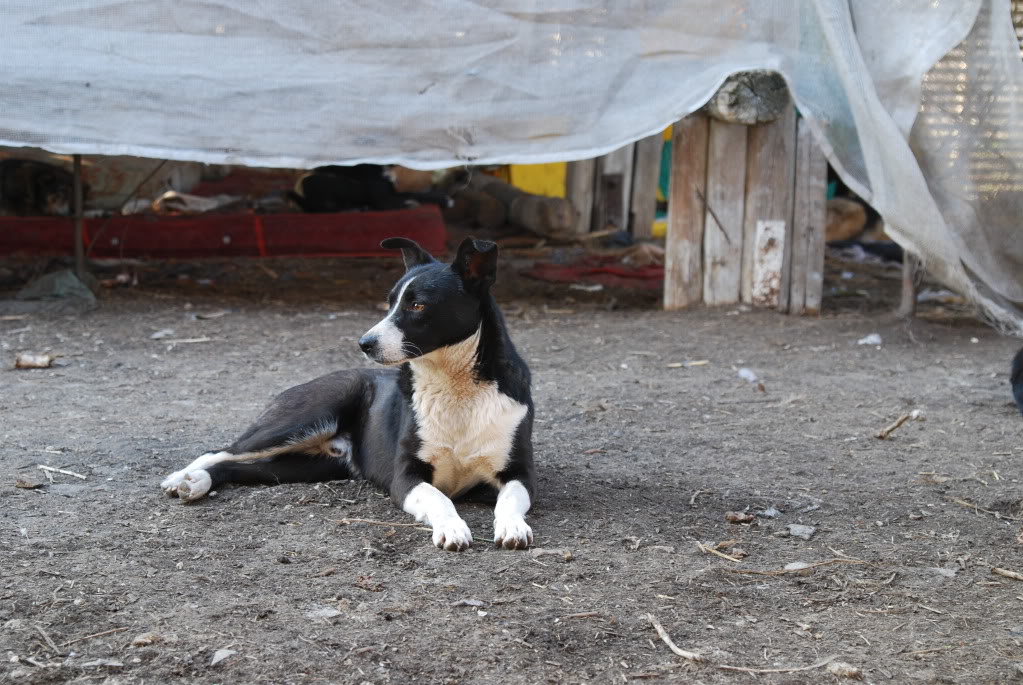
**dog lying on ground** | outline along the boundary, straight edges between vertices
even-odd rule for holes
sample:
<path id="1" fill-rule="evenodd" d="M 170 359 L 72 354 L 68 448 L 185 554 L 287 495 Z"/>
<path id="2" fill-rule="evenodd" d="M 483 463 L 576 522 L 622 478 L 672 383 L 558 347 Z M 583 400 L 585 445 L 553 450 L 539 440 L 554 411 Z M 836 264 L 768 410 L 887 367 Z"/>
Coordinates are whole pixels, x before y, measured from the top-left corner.
<path id="1" fill-rule="evenodd" d="M 354 166 L 329 165 L 317 168 L 302 176 L 296 184 L 294 191 L 289 193 L 289 198 L 305 212 L 312 213 L 337 212 L 355 210 L 395 210 L 427 203 L 447 207 L 451 206 L 451 199 L 442 193 L 428 192 L 400 192 L 395 188 L 395 168 L 371 164 L 361 164 Z"/>
<path id="2" fill-rule="evenodd" d="M 1011 382 L 1014 399 L 1020 410 L 1023 414 L 1023 348 L 1021 348 L 1014 358 L 1011 369 Z"/>
<path id="3" fill-rule="evenodd" d="M 68 216 L 72 213 L 73 193 L 73 175 L 61 167 L 43 162 L 21 159 L 0 159 L 0 215 L 29 216 Z M 87 188 L 83 187 L 83 194 L 87 193 Z"/>
<path id="4" fill-rule="evenodd" d="M 395 504 L 433 529 L 433 543 L 449 551 L 462 551 L 472 544 L 472 534 L 451 500 L 480 485 L 497 489 L 493 540 L 505 549 L 525 549 L 534 538 L 524 518 L 535 495 L 535 481 L 531 439 L 533 416 L 529 370 L 514 348 L 490 289 L 496 278 L 498 248 L 494 243 L 470 238 L 462 242 L 451 265 L 438 262 L 410 239 L 390 238 L 381 247 L 402 251 L 406 272 L 390 291 L 388 314 L 359 340 L 360 347 L 370 360 L 390 368 L 337 371 L 282 392 L 231 447 L 203 455 L 161 482 L 165 492 L 187 502 L 198 500 L 223 483 L 266 484 L 364 478 L 389 492 Z"/>

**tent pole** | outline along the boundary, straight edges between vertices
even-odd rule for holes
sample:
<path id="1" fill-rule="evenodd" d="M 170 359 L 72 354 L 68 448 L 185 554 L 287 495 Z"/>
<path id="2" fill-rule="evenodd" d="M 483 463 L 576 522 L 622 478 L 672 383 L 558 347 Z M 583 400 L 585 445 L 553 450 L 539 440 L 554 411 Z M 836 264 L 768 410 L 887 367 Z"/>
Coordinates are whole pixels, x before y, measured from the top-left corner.
<path id="1" fill-rule="evenodd" d="M 83 220 L 83 190 L 81 172 L 81 155 L 76 153 L 73 157 L 73 196 L 74 230 L 75 273 L 80 280 L 84 280 L 86 271 L 85 262 Z"/>

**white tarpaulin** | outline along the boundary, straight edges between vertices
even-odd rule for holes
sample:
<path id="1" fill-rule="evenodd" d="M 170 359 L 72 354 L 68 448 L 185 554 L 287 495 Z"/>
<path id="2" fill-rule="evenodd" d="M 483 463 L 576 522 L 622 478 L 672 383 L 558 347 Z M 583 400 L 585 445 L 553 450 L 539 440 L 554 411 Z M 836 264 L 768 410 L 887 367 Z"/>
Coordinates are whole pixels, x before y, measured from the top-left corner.
<path id="1" fill-rule="evenodd" d="M 730 72 L 756 68 L 776 69 L 787 78 L 801 112 L 810 119 L 833 166 L 885 216 L 895 237 L 924 257 L 932 271 L 979 302 L 1003 325 L 1023 334 L 1023 238 L 1019 224 L 1023 208 L 1023 71 L 1006 0 L 428 0 L 385 2 L 289 0 L 7 0 L 0 18 L 0 145 L 36 146 L 63 153 L 112 154 L 263 166 L 306 167 L 329 162 L 379 161 L 426 168 L 473 162 L 535 162 L 592 157 L 660 130 L 702 105 Z"/>

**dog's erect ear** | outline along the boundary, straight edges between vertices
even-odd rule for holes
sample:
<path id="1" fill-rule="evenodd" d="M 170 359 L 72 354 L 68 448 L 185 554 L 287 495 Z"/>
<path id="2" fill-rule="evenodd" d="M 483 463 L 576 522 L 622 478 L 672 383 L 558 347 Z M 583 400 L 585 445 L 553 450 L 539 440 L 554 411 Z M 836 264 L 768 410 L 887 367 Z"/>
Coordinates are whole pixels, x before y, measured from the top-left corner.
<path id="1" fill-rule="evenodd" d="M 402 253 L 404 263 L 407 271 L 417 266 L 433 263 L 435 260 L 432 256 L 420 247 L 416 242 L 406 238 L 395 237 L 386 239 L 381 242 L 381 247 L 388 249 L 400 249 Z"/>
<path id="2" fill-rule="evenodd" d="M 471 288 L 487 288 L 495 282 L 496 278 L 498 250 L 496 243 L 485 240 L 478 240 L 470 237 L 465 239 L 459 246 L 456 257 L 451 266 L 452 270 Z"/>

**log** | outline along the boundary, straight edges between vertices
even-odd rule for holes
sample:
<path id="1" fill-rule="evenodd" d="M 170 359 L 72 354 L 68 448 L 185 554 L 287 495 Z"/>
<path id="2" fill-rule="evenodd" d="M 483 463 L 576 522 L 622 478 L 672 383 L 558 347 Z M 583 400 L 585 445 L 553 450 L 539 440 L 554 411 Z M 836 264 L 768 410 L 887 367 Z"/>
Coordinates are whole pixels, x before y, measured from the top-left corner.
<path id="1" fill-rule="evenodd" d="M 571 240 L 577 237 L 578 213 L 567 199 L 530 194 L 494 177 L 476 172 L 469 181 L 469 188 L 491 195 L 507 208 L 508 222 L 542 236 L 557 240 Z"/>
<path id="2" fill-rule="evenodd" d="M 776 72 L 762 69 L 739 72 L 730 75 L 715 94 L 704 107 L 705 113 L 714 118 L 726 122 L 747 125 L 761 124 L 773 121 L 781 117 L 790 101 L 787 85 L 783 77 Z"/>
<path id="3" fill-rule="evenodd" d="M 613 227 L 619 230 L 627 229 L 629 221 L 634 154 L 634 145 L 630 144 L 606 154 L 599 159 L 597 177 L 596 220 L 594 226 L 595 230 L 605 230 Z"/>

